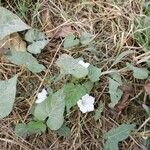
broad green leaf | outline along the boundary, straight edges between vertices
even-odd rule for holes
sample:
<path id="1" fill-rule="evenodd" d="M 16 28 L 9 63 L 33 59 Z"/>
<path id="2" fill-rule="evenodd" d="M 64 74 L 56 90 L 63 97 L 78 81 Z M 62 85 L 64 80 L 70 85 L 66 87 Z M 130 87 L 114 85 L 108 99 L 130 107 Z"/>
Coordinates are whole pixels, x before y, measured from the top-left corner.
<path id="1" fill-rule="evenodd" d="M 95 121 L 99 120 L 101 118 L 101 114 L 103 111 L 104 107 L 104 103 L 100 102 L 99 106 L 98 107 L 95 111 L 95 113 L 94 117 Z"/>
<path id="2" fill-rule="evenodd" d="M 65 50 L 66 49 L 69 48 L 72 48 L 79 45 L 79 39 L 78 39 L 72 34 L 68 36 L 65 38 L 64 45 Z"/>
<path id="3" fill-rule="evenodd" d="M 73 83 L 69 83 L 65 85 L 64 88 L 65 100 L 67 111 L 68 113 L 70 109 L 70 108 L 76 105 L 78 100 L 83 96 L 86 94 L 86 90 L 85 87 L 79 84 L 80 85 L 74 85 Z"/>
<path id="4" fill-rule="evenodd" d="M 109 92 L 111 100 L 111 103 L 109 105 L 112 109 L 118 102 L 121 98 L 123 94 L 122 90 L 120 89 L 119 88 L 119 84 L 115 81 L 113 79 L 109 78 Z"/>
<path id="5" fill-rule="evenodd" d="M 27 48 L 27 50 L 31 53 L 36 54 L 41 53 L 41 50 L 47 45 L 49 41 L 45 34 L 44 33 L 39 31 L 35 29 L 32 29 L 28 31 L 25 35 L 26 42 L 27 41 L 31 43 Z"/>
<path id="6" fill-rule="evenodd" d="M 64 94 L 62 89 L 61 89 L 55 93 L 51 96 L 48 97 L 47 100 L 44 101 L 36 106 L 34 112 L 34 116 L 39 120 L 43 121 L 47 118 L 48 118 L 47 123 L 46 121 L 48 127 L 52 130 L 58 130 L 62 125 L 64 121 L 64 117 L 63 116 L 65 108 Z"/>
<path id="7" fill-rule="evenodd" d="M 48 82 L 49 85 L 47 85 L 47 88 L 46 88 L 49 95 L 52 95 L 53 94 L 53 90 Z"/>
<path id="8" fill-rule="evenodd" d="M 44 47 L 48 44 L 49 41 L 48 40 L 45 40 L 41 41 L 37 41 L 31 44 L 27 47 L 27 50 L 31 53 L 36 54 L 41 53 L 41 50 L 45 48 Z"/>
<path id="9" fill-rule="evenodd" d="M 115 146 L 118 145 L 118 142 L 125 140 L 130 134 L 133 129 L 134 129 L 135 125 L 133 124 L 123 124 L 121 125 L 120 125 L 116 128 L 111 129 L 111 130 L 104 134 L 104 139 L 108 140 L 106 141 L 105 150 L 116 150 L 117 147 Z"/>
<path id="10" fill-rule="evenodd" d="M 119 144 L 115 141 L 113 141 L 107 140 L 104 146 L 104 150 L 119 150 L 118 145 Z"/>
<path id="11" fill-rule="evenodd" d="M 116 57 L 115 60 L 111 66 L 113 66 L 122 61 L 122 59 L 126 56 L 130 54 L 135 53 L 136 52 L 130 50 L 123 52 Z"/>
<path id="12" fill-rule="evenodd" d="M 29 133 L 29 135 L 34 134 L 40 134 L 45 132 L 46 130 L 46 126 L 43 122 L 39 121 L 30 121 L 27 125 L 27 129 Z"/>
<path id="13" fill-rule="evenodd" d="M 106 133 L 104 134 L 104 138 L 107 140 L 120 142 L 120 141 L 124 140 L 129 136 L 130 132 L 134 129 L 135 125 L 133 124 L 121 124 L 123 125 L 119 125 L 118 127 L 112 129 Z"/>
<path id="14" fill-rule="evenodd" d="M 31 43 L 33 43 L 33 42 L 45 39 L 46 37 L 44 33 L 39 31 L 40 30 L 35 29 L 31 29 L 27 31 L 25 35 L 25 40 Z"/>
<path id="15" fill-rule="evenodd" d="M 82 45 L 86 45 L 90 44 L 91 40 L 92 41 L 94 36 L 92 34 L 85 32 L 84 32 L 81 34 L 80 41 Z"/>
<path id="16" fill-rule="evenodd" d="M 120 75 L 116 70 L 116 73 L 114 69 L 114 72 L 110 74 L 110 77 L 120 85 L 122 85 L 122 80 Z"/>
<path id="17" fill-rule="evenodd" d="M 112 92 L 108 92 L 110 93 L 111 103 L 108 105 L 112 108 L 114 108 L 114 106 L 118 103 L 121 98 L 123 94 L 122 90 L 120 89 L 116 89 L 116 91 Z M 110 80 L 110 82 L 111 82 L 111 81 Z"/>
<path id="18" fill-rule="evenodd" d="M 147 79 L 149 75 L 149 70 L 148 72 L 147 68 L 142 68 L 134 67 L 133 72 L 133 76 L 137 79 Z"/>
<path id="19" fill-rule="evenodd" d="M 60 56 L 56 62 L 57 65 L 60 69 L 61 74 L 70 74 L 77 78 L 82 78 L 86 76 L 87 74 L 88 76 L 88 68 L 86 68 L 84 67 L 77 62 L 79 61 L 70 56 L 66 54 L 64 54 Z"/>
<path id="20" fill-rule="evenodd" d="M 81 85 L 84 86 L 86 89 L 86 93 L 90 94 L 91 91 L 93 87 L 94 83 L 89 81 L 86 82 Z"/>
<path id="21" fill-rule="evenodd" d="M 135 67 L 131 64 L 127 63 L 127 67 L 133 71 L 133 74 L 134 78 L 139 79 L 147 79 L 149 75 L 149 72 L 147 68 L 141 68 Z"/>
<path id="22" fill-rule="evenodd" d="M 61 128 L 55 131 L 59 136 L 65 137 L 69 137 L 71 135 L 71 131 L 69 127 L 67 127 L 64 123 Z"/>
<path id="23" fill-rule="evenodd" d="M 49 96 L 46 100 L 40 103 L 35 105 L 34 107 L 33 114 L 35 117 L 36 118 L 41 121 L 45 121 L 45 120 L 48 116 L 48 114 L 51 108 L 51 103 L 50 105 L 51 101 L 51 96 Z"/>
<path id="24" fill-rule="evenodd" d="M 111 103 L 108 105 L 113 108 L 118 102 L 121 98 L 123 94 L 123 92 L 120 88 L 121 84 L 122 86 L 121 76 L 116 72 L 117 73 L 112 73 L 110 78 L 109 79 L 109 92 L 111 100 Z"/>
<path id="25" fill-rule="evenodd" d="M 47 123 L 48 127 L 52 130 L 58 130 L 63 124 L 64 120 L 64 116 L 63 116 L 65 108 L 65 103 L 64 99 L 65 97 L 63 91 L 64 90 L 60 90 L 58 91 L 52 95 L 51 104 L 51 110 L 49 111 Z"/>
<path id="26" fill-rule="evenodd" d="M 27 124 L 23 123 L 20 123 L 16 124 L 15 131 L 16 135 L 22 137 L 22 138 L 26 138 L 26 137 L 31 135 L 34 134 L 40 134 L 45 132 L 46 130 L 46 126 L 43 122 L 37 121 L 31 121 Z"/>
<path id="27" fill-rule="evenodd" d="M 39 64 L 37 60 L 35 60 L 37 59 L 33 57 L 30 53 L 24 52 L 15 51 L 11 51 L 11 54 L 6 56 L 8 57 L 7 58 L 13 63 L 17 65 L 22 65 L 24 66 L 34 73 L 38 73 L 46 69 L 45 68 L 42 64 Z"/>
<path id="28" fill-rule="evenodd" d="M 24 138 L 26 138 L 28 136 L 28 132 L 27 125 L 24 123 L 19 123 L 17 124 L 16 124 L 15 128 L 15 132 L 17 136 Z"/>
<path id="29" fill-rule="evenodd" d="M 101 69 L 98 68 L 92 65 L 91 64 L 88 68 L 89 72 L 88 75 L 89 79 L 93 82 L 99 81 L 99 79 L 101 75 Z"/>
<path id="30" fill-rule="evenodd" d="M 11 79 L 2 81 L 1 79 L 0 84 L 0 119 L 1 119 L 9 115 L 12 110 L 15 99 L 16 93 L 16 92 L 17 77 L 18 77 L 17 75 L 12 78 Z"/>
<path id="31" fill-rule="evenodd" d="M 14 14 L 10 11 L 5 8 L 0 6 L 0 40 L 4 38 L 6 36 L 16 32 L 26 30 L 30 28 L 30 27 L 23 22 L 18 16 Z"/>

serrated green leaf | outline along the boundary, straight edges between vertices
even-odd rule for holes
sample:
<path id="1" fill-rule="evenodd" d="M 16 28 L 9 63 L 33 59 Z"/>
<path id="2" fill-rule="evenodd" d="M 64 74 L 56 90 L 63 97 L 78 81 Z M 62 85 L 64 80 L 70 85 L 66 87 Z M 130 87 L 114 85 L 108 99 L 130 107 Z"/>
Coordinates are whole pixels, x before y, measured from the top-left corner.
<path id="1" fill-rule="evenodd" d="M 28 136 L 28 130 L 26 124 L 22 123 L 18 123 L 17 125 L 16 123 L 15 130 L 15 134 L 20 137 L 25 138 Z"/>
<path id="2" fill-rule="evenodd" d="M 70 56 L 66 54 L 64 54 L 60 56 L 56 62 L 57 65 L 60 69 L 61 74 L 70 74 L 77 78 L 82 78 L 86 76 L 87 74 L 88 76 L 88 68 L 83 67 L 83 66 L 78 63 L 78 58 L 77 60 Z"/>
<path id="3" fill-rule="evenodd" d="M 11 79 L 2 81 L 1 79 L 0 84 L 0 119 L 1 119 L 9 115 L 12 110 L 15 99 L 16 93 L 16 92 L 17 77 L 18 77 L 17 75 L 12 78 Z"/>
<path id="4" fill-rule="evenodd" d="M 52 130 L 58 130 L 62 125 L 64 121 L 64 117 L 63 116 L 65 108 L 64 94 L 62 89 L 58 91 L 51 96 L 48 97 L 47 100 L 46 100 L 41 103 L 37 104 L 37 106 L 35 108 L 34 112 L 34 116 L 39 120 L 43 121 L 47 118 L 48 118 L 47 123 L 46 121 L 48 127 Z"/>
<path id="5" fill-rule="evenodd" d="M 38 73 L 46 69 L 45 68 L 42 64 L 39 64 L 37 60 L 35 60 L 37 59 L 33 57 L 30 53 L 24 52 L 15 51 L 11 51 L 11 55 L 7 55 L 7 58 L 13 63 L 17 65 L 22 65 L 24 66 L 34 73 Z"/>
<path id="6" fill-rule="evenodd" d="M 111 103 L 108 105 L 113 108 L 118 102 L 121 98 L 123 94 L 123 92 L 120 88 L 121 84 L 122 86 L 121 76 L 116 72 L 117 73 L 112 73 L 110 78 L 109 79 L 109 92 L 111 100 Z"/>
<path id="7" fill-rule="evenodd" d="M 30 27 L 23 22 L 18 16 L 14 14 L 10 11 L 5 8 L 0 6 L 0 40 L 4 38 L 6 36 L 16 32 L 26 30 L 30 28 Z"/>
<path id="8" fill-rule="evenodd" d="M 76 105 L 78 100 L 83 96 L 86 94 L 86 90 L 85 87 L 84 87 L 81 85 L 75 85 L 72 83 L 68 83 L 70 84 L 66 84 L 64 87 L 65 100 L 67 111 L 68 113 L 70 109 L 70 108 Z"/>
<path id="9" fill-rule="evenodd" d="M 82 45 L 86 45 L 90 44 L 91 40 L 92 42 L 93 36 L 91 33 L 84 32 L 81 34 L 80 41 Z"/>
<path id="10" fill-rule="evenodd" d="M 99 81 L 99 79 L 101 75 L 101 69 L 98 68 L 92 65 L 91 64 L 88 68 L 89 72 L 88 75 L 89 79 L 93 82 L 95 82 Z"/>
<path id="11" fill-rule="evenodd" d="M 104 108 L 104 103 L 100 102 L 99 106 L 98 107 L 95 111 L 95 113 L 94 117 L 95 121 L 99 120 L 101 117 L 101 113 L 103 112 Z"/>
<path id="12" fill-rule="evenodd" d="M 133 71 L 133 74 L 134 78 L 139 79 L 147 79 L 149 75 L 149 72 L 147 68 L 141 68 L 135 67 L 131 64 L 127 63 L 127 67 Z"/>
<path id="13" fill-rule="evenodd" d="M 71 131 L 69 127 L 67 127 L 64 123 L 61 128 L 55 131 L 59 136 L 65 137 L 69 137 L 71 135 Z"/>
<path id="14" fill-rule="evenodd" d="M 65 50 L 66 49 L 69 48 L 72 48 L 79 45 L 79 39 L 78 39 L 72 34 L 68 36 L 65 38 L 64 45 Z"/>
<path id="15" fill-rule="evenodd" d="M 104 138 L 108 141 L 106 141 L 105 150 L 114 150 L 119 149 L 117 145 L 118 145 L 118 142 L 125 140 L 130 134 L 133 129 L 134 129 L 135 125 L 133 124 L 123 124 L 121 125 L 120 125 L 116 128 L 111 129 L 111 130 L 104 134 Z"/>
<path id="16" fill-rule="evenodd" d="M 35 29 L 32 29 L 28 31 L 25 35 L 26 42 L 27 41 L 32 43 L 27 47 L 27 50 L 31 53 L 36 54 L 41 53 L 41 50 L 47 45 L 49 41 L 48 39 L 43 32 L 41 32 Z"/>

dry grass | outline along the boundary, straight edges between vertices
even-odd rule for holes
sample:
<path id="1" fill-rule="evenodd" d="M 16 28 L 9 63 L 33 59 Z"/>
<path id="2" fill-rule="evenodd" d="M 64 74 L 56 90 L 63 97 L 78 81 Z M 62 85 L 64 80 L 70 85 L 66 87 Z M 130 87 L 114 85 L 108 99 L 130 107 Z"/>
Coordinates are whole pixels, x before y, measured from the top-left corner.
<path id="1" fill-rule="evenodd" d="M 67 52 L 63 49 L 62 44 L 63 39 L 55 39 L 54 37 L 50 37 L 50 41 L 48 47 L 36 58 L 48 68 L 45 72 L 35 75 L 31 73 L 23 68 L 16 66 L 4 61 L 0 60 L 0 78 L 3 79 L 9 78 L 15 74 L 19 74 L 19 79 L 17 89 L 17 96 L 15 105 L 12 113 L 6 118 L 0 120 L 0 149 L 3 150 L 103 150 L 104 141 L 102 137 L 103 133 L 116 126 L 121 123 L 125 123 L 129 121 L 135 123 L 138 127 L 146 120 L 146 114 L 142 108 L 143 98 L 144 97 L 143 86 L 144 82 L 137 82 L 132 78 L 130 73 L 123 69 L 126 61 L 132 62 L 133 58 L 130 56 L 122 63 L 113 67 L 121 72 L 124 82 L 131 83 L 134 87 L 134 97 L 131 97 L 129 104 L 121 114 L 116 113 L 107 106 L 107 105 L 110 100 L 107 87 L 107 77 L 103 76 L 92 93 L 96 98 L 96 106 L 102 100 L 105 104 L 105 108 L 100 120 L 96 122 L 93 117 L 93 113 L 86 115 L 82 115 L 75 107 L 71 113 L 66 116 L 66 123 L 71 129 L 71 136 L 68 138 L 62 138 L 58 136 L 50 130 L 46 133 L 40 136 L 34 135 L 29 137 L 25 140 L 17 137 L 14 132 L 14 127 L 17 122 L 28 122 L 31 118 L 30 111 L 36 97 L 36 94 L 40 88 L 46 85 L 47 83 L 45 79 L 51 75 L 57 74 L 58 71 L 55 65 L 55 61 L 61 53 L 68 53 L 74 56 L 82 56 L 89 62 L 100 67 L 102 67 L 106 75 L 111 68 L 112 63 L 117 54 L 130 49 L 136 52 L 135 56 L 140 55 L 142 51 L 141 47 L 137 45 L 134 39 L 134 19 L 143 13 L 142 8 L 144 1 L 140 0 L 91 0 L 82 2 L 78 0 L 44 0 L 39 2 L 40 6 L 36 13 L 34 6 L 34 1 L 28 3 L 29 10 L 25 16 L 22 16 L 20 10 L 18 10 L 18 6 L 21 2 L 21 0 L 6 0 L 3 5 L 21 16 L 26 22 L 34 27 L 37 27 L 43 30 L 47 27 L 42 22 L 41 13 L 48 10 L 50 15 L 49 17 L 50 21 L 49 33 L 53 33 L 58 29 L 66 25 L 72 26 L 78 36 L 83 31 L 89 32 L 95 35 L 96 47 L 98 51 L 97 57 L 95 54 L 85 51 L 84 47 Z M 142 134 L 144 134 L 145 126 L 144 127 L 125 141 L 120 144 L 120 150 L 139 150 L 143 148 L 142 138 Z M 55 88 L 59 87 L 61 83 L 52 84 Z M 147 134 L 149 136 L 149 130 Z"/>

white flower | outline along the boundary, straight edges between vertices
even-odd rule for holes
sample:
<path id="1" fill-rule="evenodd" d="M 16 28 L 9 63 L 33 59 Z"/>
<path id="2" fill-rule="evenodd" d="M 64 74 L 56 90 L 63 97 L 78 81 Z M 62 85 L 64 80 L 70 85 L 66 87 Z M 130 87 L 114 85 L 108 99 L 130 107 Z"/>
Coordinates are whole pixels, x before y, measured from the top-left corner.
<path id="1" fill-rule="evenodd" d="M 38 92 L 37 99 L 35 102 L 36 103 L 40 103 L 44 101 L 47 97 L 47 93 L 48 94 L 46 90 L 44 88 L 39 94 Z"/>
<path id="2" fill-rule="evenodd" d="M 86 63 L 82 60 L 81 59 L 78 63 L 85 68 L 88 68 L 90 64 L 88 63 Z"/>
<path id="3" fill-rule="evenodd" d="M 77 104 L 81 112 L 84 113 L 94 111 L 94 104 L 95 98 L 91 96 L 88 94 L 84 95 L 81 99 L 78 100 Z"/>

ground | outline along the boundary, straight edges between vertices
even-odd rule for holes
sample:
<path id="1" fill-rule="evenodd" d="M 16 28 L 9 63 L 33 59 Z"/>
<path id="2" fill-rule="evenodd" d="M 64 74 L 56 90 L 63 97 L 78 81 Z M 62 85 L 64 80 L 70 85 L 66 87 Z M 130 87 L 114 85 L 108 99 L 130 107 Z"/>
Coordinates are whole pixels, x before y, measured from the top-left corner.
<path id="1" fill-rule="evenodd" d="M 145 83 L 149 83 L 149 79 L 145 80 L 138 80 L 132 77 L 132 72 L 125 70 L 126 62 L 135 62 L 137 57 L 144 53 L 142 44 L 136 40 L 135 33 L 135 19 L 141 16 L 147 15 L 144 10 L 145 0 L 15 0 L 6 0 L 1 2 L 1 5 L 18 15 L 21 19 L 34 28 L 37 28 L 46 33 L 50 40 L 49 43 L 40 55 L 35 55 L 39 62 L 45 65 L 48 69 L 44 72 L 34 74 L 20 66 L 14 65 L 9 62 L 4 62 L 0 59 L 0 78 L 4 79 L 12 77 L 14 74 L 19 73 L 17 88 L 17 95 L 13 110 L 9 116 L 0 120 L 0 150 L 18 150 L 73 150 L 103 150 L 105 141 L 103 138 L 103 134 L 119 124 L 130 122 L 136 124 L 137 131 L 124 141 L 119 143 L 119 150 L 131 150 L 150 149 L 146 146 L 147 140 L 142 137 L 144 136 L 149 137 L 149 123 L 144 121 L 149 117 L 141 104 L 149 104 L 149 97 L 144 88 Z M 55 63 L 56 59 L 62 54 L 66 53 L 76 58 L 82 56 L 87 62 L 103 69 L 103 75 L 98 83 L 96 83 L 91 93 L 96 99 L 95 107 L 97 107 L 100 102 L 103 102 L 105 107 L 101 117 L 98 121 L 94 121 L 94 113 L 82 114 L 77 107 L 72 108 L 70 113 L 65 116 L 66 124 L 71 128 L 71 134 L 69 138 L 65 138 L 58 135 L 54 132 L 50 130 L 41 135 L 31 135 L 25 139 L 17 137 L 14 132 L 15 124 L 19 122 L 27 122 L 31 120 L 32 116 L 30 112 L 35 99 L 35 95 L 38 89 L 44 87 L 49 82 L 48 78 L 57 74 L 59 71 Z M 93 34 L 96 48 L 96 52 L 85 51 L 85 47 L 79 47 L 70 51 L 63 48 L 64 37 L 60 35 L 60 31 L 63 27 L 65 31 L 70 29 L 71 26 L 71 31 L 66 32 L 70 32 L 74 31 L 76 36 L 80 36 L 83 31 Z M 119 70 L 125 84 L 124 91 L 128 94 L 124 94 L 121 101 L 115 109 L 111 109 L 108 105 L 110 103 L 110 99 L 108 91 L 108 75 L 111 68 Z M 134 55 L 130 54 L 120 63 L 112 67 L 112 64 L 117 55 L 128 50 L 135 51 Z M 64 83 L 68 80 L 67 78 L 54 85 L 53 85 L 56 90 Z M 140 67 L 146 65 L 142 63 L 137 65 Z M 22 31 L 21 36 L 25 33 Z"/>

